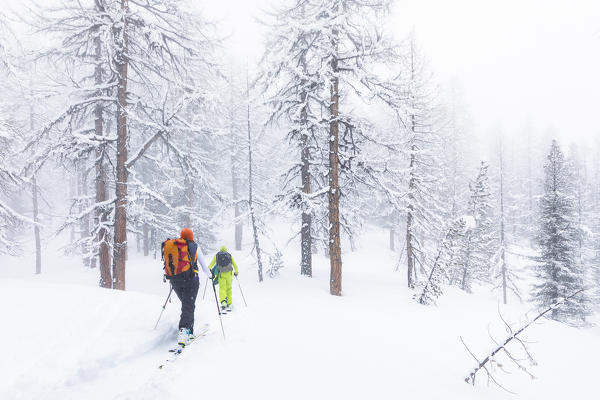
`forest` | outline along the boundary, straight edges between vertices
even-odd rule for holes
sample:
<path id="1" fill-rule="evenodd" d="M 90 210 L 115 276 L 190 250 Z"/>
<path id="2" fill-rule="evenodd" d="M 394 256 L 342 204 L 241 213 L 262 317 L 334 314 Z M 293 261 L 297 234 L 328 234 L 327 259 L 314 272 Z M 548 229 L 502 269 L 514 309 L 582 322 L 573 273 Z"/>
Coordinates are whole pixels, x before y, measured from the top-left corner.
<path id="1" fill-rule="evenodd" d="M 277 286 L 280 274 L 318 281 L 334 296 L 346 297 L 346 263 L 358 254 L 364 255 L 363 275 L 382 266 L 399 278 L 387 289 L 407 294 L 399 301 L 432 308 L 459 293 L 475 300 L 483 293 L 499 304 L 530 308 L 538 314 L 581 331 L 590 330 L 600 303 L 600 140 L 573 136 L 524 121 L 492 129 L 474 125 L 467 95 L 459 83 L 441 78 L 430 64 L 417 28 L 398 36 L 389 15 L 401 5 L 389 0 L 273 0 L 257 14 L 263 40 L 255 58 L 243 58 L 229 47 L 231 33 L 220 21 L 187 0 L 59 0 L 30 2 L 13 10 L 0 10 L 0 271 L 17 270 L 24 276 L 44 276 L 64 256 L 102 288 L 130 292 L 130 261 L 146 264 L 157 282 L 161 280 L 161 243 L 190 227 L 202 252 L 208 255 L 224 243 L 245 258 L 243 282 L 258 292 L 264 284 Z M 379 232 L 376 250 L 363 247 L 372 231 Z M 527 348 L 507 322 L 508 334 Z M 498 372 L 486 371 L 494 382 Z"/>

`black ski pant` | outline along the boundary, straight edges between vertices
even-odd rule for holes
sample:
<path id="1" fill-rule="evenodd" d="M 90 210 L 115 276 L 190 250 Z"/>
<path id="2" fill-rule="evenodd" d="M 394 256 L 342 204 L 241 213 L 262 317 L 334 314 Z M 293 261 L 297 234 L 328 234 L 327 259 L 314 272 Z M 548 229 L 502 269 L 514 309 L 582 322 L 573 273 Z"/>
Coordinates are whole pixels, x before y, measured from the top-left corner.
<path id="1" fill-rule="evenodd" d="M 182 303 L 180 320 L 179 325 L 179 329 L 184 328 L 188 328 L 193 334 L 195 303 L 199 287 L 199 277 L 192 277 L 186 280 L 178 280 L 172 279 L 171 283 L 175 292 Z"/>

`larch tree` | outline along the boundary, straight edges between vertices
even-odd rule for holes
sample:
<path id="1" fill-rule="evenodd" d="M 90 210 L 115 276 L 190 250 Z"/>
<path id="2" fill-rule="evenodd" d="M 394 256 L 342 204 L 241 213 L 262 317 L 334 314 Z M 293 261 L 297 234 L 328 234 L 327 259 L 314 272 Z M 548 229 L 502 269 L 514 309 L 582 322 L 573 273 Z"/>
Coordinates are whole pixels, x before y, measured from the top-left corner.
<path id="1" fill-rule="evenodd" d="M 0 254 L 16 255 L 20 247 L 18 241 L 11 237 L 15 229 L 29 220 L 14 209 L 10 203 L 11 198 L 25 182 L 19 169 L 20 162 L 14 156 L 22 137 L 17 119 L 12 117 L 14 107 L 0 99 Z M 11 41 L 15 39 L 11 29 L 6 22 L 7 18 L 0 12 L 0 87 L 4 93 L 15 93 L 13 89 L 19 78 L 17 64 L 18 59 L 13 47 Z"/>
<path id="2" fill-rule="evenodd" d="M 274 21 L 269 23 L 271 32 L 261 64 L 263 70 L 259 74 L 258 81 L 266 97 L 266 102 L 270 110 L 269 123 L 289 126 L 286 138 L 297 149 L 299 161 L 292 164 L 283 176 L 283 195 L 279 196 L 279 201 L 288 204 L 290 208 L 300 212 L 300 247 L 301 251 L 300 274 L 312 277 L 313 220 L 316 208 L 323 199 L 316 186 L 319 182 L 314 179 L 315 169 L 320 167 L 319 160 L 321 149 L 327 126 L 324 120 L 322 94 L 324 83 L 319 70 L 320 61 L 316 59 L 322 39 L 319 27 L 307 22 L 311 17 L 315 18 L 315 2 L 294 1 L 275 11 L 271 16 Z"/>
<path id="3" fill-rule="evenodd" d="M 16 193 L 19 186 L 22 182 L 19 171 L 10 167 L 14 163 L 11 161 L 12 155 L 11 149 L 16 149 L 16 141 L 17 131 L 10 122 L 0 118 L 0 190 L 2 194 L 0 196 L 0 254 L 10 254 L 15 255 L 19 247 L 17 241 L 10 237 L 14 230 L 23 223 L 26 219 L 11 207 L 9 203 L 10 198 L 8 195 Z"/>
<path id="4" fill-rule="evenodd" d="M 497 264 L 495 279 L 499 282 L 496 287 L 501 288 L 503 304 L 507 304 L 507 292 L 510 291 L 521 300 L 520 293 L 516 284 L 517 276 L 508 265 L 506 256 L 508 247 L 506 231 L 505 216 L 505 186 L 506 174 L 504 166 L 504 151 L 502 139 L 500 140 L 499 147 L 498 161 L 499 165 L 499 188 L 498 192 L 499 208 L 499 235 L 500 239 L 499 246 L 499 261 Z"/>
<path id="5" fill-rule="evenodd" d="M 247 116 L 247 143 L 248 165 L 248 209 L 253 231 L 254 251 L 256 252 L 258 277 L 259 282 L 263 282 L 263 267 L 261 255 L 261 249 L 259 237 L 259 223 L 257 215 L 256 202 L 254 196 L 255 191 L 254 182 L 254 173 L 253 150 L 254 143 L 253 134 L 253 129 L 251 121 L 251 114 L 250 87 L 248 74 L 247 70 L 246 81 L 246 96 L 247 102 L 246 106 Z"/>
<path id="6" fill-rule="evenodd" d="M 198 216 L 195 211 L 209 207 L 194 207 L 193 193 L 196 189 L 209 204 L 215 197 L 210 172 L 210 138 L 212 131 L 206 117 L 214 114 L 212 89 L 206 82 L 214 76 L 215 66 L 211 59 L 213 47 L 211 32 L 212 26 L 183 7 L 184 1 L 164 1 L 95 0 L 86 2 L 71 3 L 39 13 L 36 23 L 42 31 L 52 34 L 58 43 L 44 52 L 45 56 L 62 65 L 62 96 L 70 98 L 64 108 L 31 142 L 38 150 L 38 165 L 51 157 L 71 161 L 88 172 L 90 162 L 95 173 L 95 197 L 82 196 L 77 200 L 85 202 L 66 221 L 72 224 L 82 220 L 95 220 L 87 241 L 93 241 L 91 257 L 100 256 L 100 286 L 124 290 L 127 232 L 135 226 L 152 222 L 171 233 L 178 224 L 195 224 L 190 217 L 193 211 L 204 223 L 210 218 L 206 215 Z M 154 190 L 145 183 L 136 166 L 137 162 L 146 162 L 146 167 L 161 171 L 164 184 Z M 54 135 L 48 146 L 42 146 L 43 138 Z M 181 191 L 185 192 L 183 204 L 179 204 Z M 114 198 L 109 198 L 108 189 L 114 189 Z M 107 179 L 112 176 L 116 179 L 108 184 Z M 112 249 L 112 269 L 109 264 Z"/>
<path id="7" fill-rule="evenodd" d="M 234 68 L 234 63 L 230 61 L 230 69 L 227 79 L 228 100 L 224 107 L 227 127 L 225 129 L 227 135 L 223 138 L 226 142 L 229 150 L 229 157 L 230 169 L 229 173 L 231 182 L 231 192 L 232 196 L 231 200 L 234 210 L 234 236 L 235 248 L 237 251 L 242 250 L 244 221 L 244 214 L 242 211 L 245 205 L 244 186 L 244 172 L 245 146 L 243 145 L 247 140 L 247 108 L 245 90 L 242 86 L 241 72 L 238 68 Z M 226 179 L 226 175 L 222 178 Z"/>
<path id="8" fill-rule="evenodd" d="M 472 158 L 469 142 L 471 138 L 469 129 L 470 123 L 466 106 L 462 101 L 463 93 L 458 83 L 452 82 L 446 91 L 444 101 L 445 105 L 444 109 L 446 116 L 440 134 L 441 148 L 445 150 L 439 152 L 439 163 L 441 167 L 441 190 L 448 206 L 443 209 L 443 218 L 452 221 L 465 213 L 465 205 L 468 201 L 468 191 L 464 189 L 468 186 L 469 178 L 467 165 Z"/>
<path id="9" fill-rule="evenodd" d="M 406 236 L 407 281 L 408 287 L 414 287 L 416 279 L 416 268 L 418 263 L 422 269 L 426 262 L 425 250 L 422 241 L 425 233 L 435 238 L 440 235 L 434 230 L 441 225 L 441 211 L 435 196 L 435 183 L 440 180 L 440 172 L 436 168 L 440 161 L 436 155 L 440 153 L 441 138 L 436 128 L 436 89 L 432 82 L 432 76 L 427 70 L 423 56 L 419 52 L 413 34 L 408 41 L 404 59 L 404 71 L 407 101 L 406 113 L 399 115 L 399 129 L 404 132 L 404 150 L 408 164 L 407 168 L 405 209 L 406 223 Z"/>
<path id="10" fill-rule="evenodd" d="M 278 38 L 283 45 L 274 47 L 275 60 L 282 60 L 272 73 L 265 74 L 267 83 L 273 76 L 278 80 L 272 84 L 274 93 L 271 100 L 276 120 L 285 119 L 291 126 L 290 130 L 299 149 L 300 161 L 294 171 L 300 182 L 297 199 L 304 216 L 301 226 L 304 230 L 303 253 L 304 273 L 309 274 L 309 230 L 308 212 L 313 196 L 307 193 L 327 194 L 327 211 L 328 253 L 330 260 L 330 294 L 342 295 L 341 231 L 349 232 L 355 223 L 353 215 L 358 210 L 348 206 L 340 210 L 340 199 L 353 199 L 344 204 L 351 204 L 363 177 L 365 157 L 361 154 L 371 127 L 367 119 L 357 115 L 353 103 L 385 98 L 389 91 L 388 81 L 375 72 L 376 66 L 391 62 L 395 54 L 395 47 L 382 32 L 378 23 L 387 10 L 389 1 L 378 0 L 367 3 L 356 0 L 298 0 L 287 3 L 277 14 L 285 22 L 275 26 L 273 33 L 274 43 Z M 308 184 L 319 180 L 319 168 L 310 173 L 311 161 L 321 154 L 326 156 L 327 175 L 321 190 Z"/>

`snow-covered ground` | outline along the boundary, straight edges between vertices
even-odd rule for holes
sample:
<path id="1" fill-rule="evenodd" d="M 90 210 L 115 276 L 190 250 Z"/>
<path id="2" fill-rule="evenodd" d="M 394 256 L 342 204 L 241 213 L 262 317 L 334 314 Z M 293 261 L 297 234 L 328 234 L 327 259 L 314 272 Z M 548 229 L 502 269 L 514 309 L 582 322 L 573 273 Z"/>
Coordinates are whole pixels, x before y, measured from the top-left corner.
<path id="1" fill-rule="evenodd" d="M 600 360 L 600 332 L 599 328 L 575 329 L 549 320 L 535 326 L 527 334 L 528 348 L 539 365 L 529 368 L 537 378 L 533 380 L 506 362 L 507 375 L 496 366 L 495 377 L 516 396 L 486 382 L 482 374 L 475 389 L 463 381 L 475 364 L 461 343 L 460 336 L 479 357 L 494 346 L 488 332 L 501 340 L 504 330 L 497 311 L 513 324 L 532 306 L 523 303 L 500 307 L 495 295 L 482 290 L 470 295 L 449 287 L 436 306 L 422 306 L 413 301 L 405 283 L 405 272 L 394 272 L 395 257 L 387 248 L 387 232 L 374 228 L 363 237 L 356 252 L 344 252 L 343 297 L 333 297 L 328 294 L 328 260 L 316 255 L 313 279 L 298 275 L 298 251 L 294 243 L 284 250 L 285 267 L 278 278 L 259 283 L 247 252 L 232 252 L 240 267 L 240 281 L 249 306 L 244 306 L 234 281 L 234 312 L 223 317 L 226 339 L 222 337 L 213 294 L 210 286 L 203 301 L 203 281 L 196 309 L 196 324 L 210 323 L 210 333 L 187 349 L 177 361 L 161 371 L 157 368 L 168 356 L 167 350 L 175 341 L 180 301 L 169 303 L 157 330 L 152 330 L 168 292 L 168 285 L 161 282 L 161 262 L 132 252 L 128 264 L 126 293 L 97 288 L 98 272 L 80 267 L 78 259 L 58 255 L 51 243 L 45 254 L 43 275 L 34 277 L 32 259 L 0 258 L 0 399 L 221 399 L 364 399 L 368 398 L 447 399 L 595 399 L 598 391 L 596 360 Z M 515 356 L 525 356 L 514 346 Z"/>

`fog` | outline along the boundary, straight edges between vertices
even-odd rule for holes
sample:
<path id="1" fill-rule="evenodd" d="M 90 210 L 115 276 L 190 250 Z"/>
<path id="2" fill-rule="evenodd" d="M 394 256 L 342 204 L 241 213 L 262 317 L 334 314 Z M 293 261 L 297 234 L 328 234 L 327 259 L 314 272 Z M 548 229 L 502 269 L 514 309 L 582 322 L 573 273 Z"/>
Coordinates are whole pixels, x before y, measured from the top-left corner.
<path id="1" fill-rule="evenodd" d="M 399 0 L 393 5 L 391 22 L 387 28 L 400 40 L 413 31 L 441 85 L 458 88 L 469 111 L 474 135 L 484 137 L 501 130 L 506 136 L 519 137 L 528 127 L 541 134 L 558 138 L 566 144 L 575 141 L 591 142 L 600 132 L 600 73 L 600 3 L 596 1 L 536 0 L 479 1 L 475 0 Z M 232 0 L 225 2 L 213 0 L 198 3 L 200 7 L 220 21 L 229 35 L 225 45 L 241 60 L 257 61 L 263 49 L 261 18 L 262 10 L 267 8 L 270 2 L 265 0 L 252 1 Z"/>

